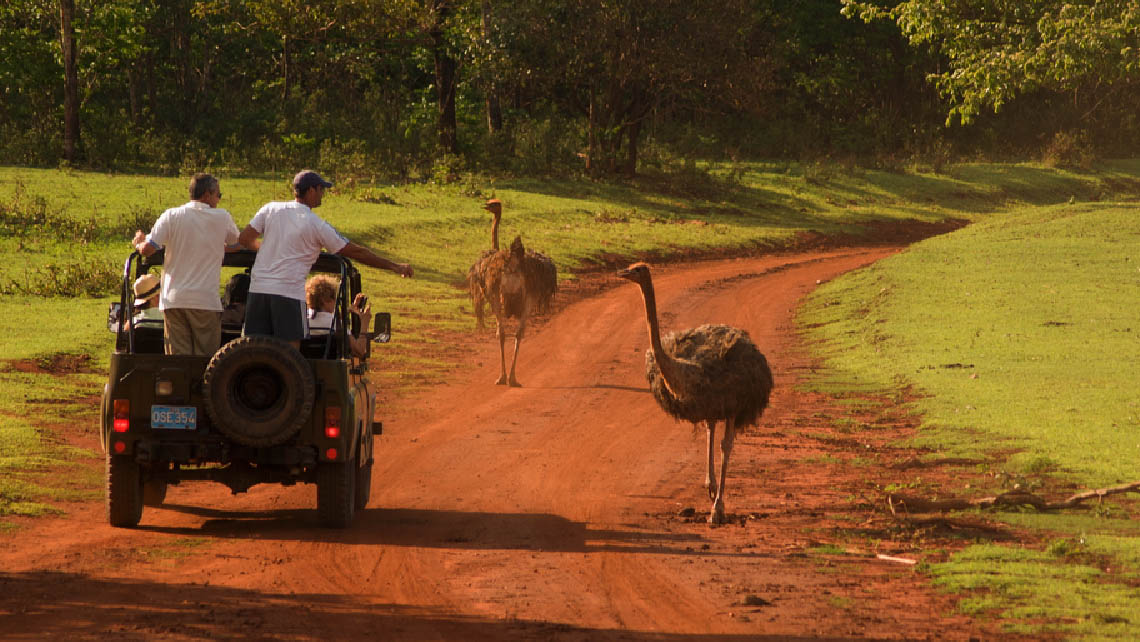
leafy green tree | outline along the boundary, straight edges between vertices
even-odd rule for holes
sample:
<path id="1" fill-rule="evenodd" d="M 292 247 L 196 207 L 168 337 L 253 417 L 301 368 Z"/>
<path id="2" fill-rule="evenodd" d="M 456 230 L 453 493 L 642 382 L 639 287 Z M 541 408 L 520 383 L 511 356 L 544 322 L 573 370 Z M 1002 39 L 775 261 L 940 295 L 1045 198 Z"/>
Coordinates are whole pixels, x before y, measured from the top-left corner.
<path id="1" fill-rule="evenodd" d="M 995 2 L 991 0 L 912 0 L 905 2 L 876 3 L 859 0 L 843 0 L 845 15 L 867 20 L 892 19 L 912 45 L 932 47 L 946 59 L 947 67 L 930 75 L 950 104 L 947 122 L 971 123 L 984 109 L 998 110 L 1017 97 L 1042 90 L 1067 94 L 1085 117 L 1093 112 L 1113 93 L 1133 90 L 1140 75 L 1140 4 L 1132 0 L 1035 0 L 1031 2 Z"/>
<path id="2" fill-rule="evenodd" d="M 17 163 L 54 164 L 60 159 L 63 132 L 62 121 L 64 74 L 61 58 L 60 21 L 60 7 L 56 0 L 19 1 L 0 4 L 0 149 L 4 149 L 7 162 Z"/>

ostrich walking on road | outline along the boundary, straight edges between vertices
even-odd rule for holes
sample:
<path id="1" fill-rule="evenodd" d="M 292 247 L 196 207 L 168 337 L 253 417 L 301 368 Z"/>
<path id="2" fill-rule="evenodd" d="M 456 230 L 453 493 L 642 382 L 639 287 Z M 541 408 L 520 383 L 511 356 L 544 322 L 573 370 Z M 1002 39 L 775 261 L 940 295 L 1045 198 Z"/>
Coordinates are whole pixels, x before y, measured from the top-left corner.
<path id="1" fill-rule="evenodd" d="M 508 384 L 513 387 L 521 387 L 515 374 L 520 345 L 525 332 L 526 323 L 530 312 L 537 303 L 540 290 L 536 284 L 540 283 L 547 273 L 540 264 L 529 260 L 520 237 L 516 236 L 509 249 L 499 251 L 488 258 L 479 283 L 484 300 L 489 304 L 497 322 L 497 336 L 499 341 L 501 369 L 497 384 Z M 508 376 L 505 364 L 505 327 L 508 318 L 518 318 L 513 359 Z"/>
<path id="2" fill-rule="evenodd" d="M 482 251 L 481 255 L 468 271 L 468 285 L 478 329 L 483 329 L 485 325 L 484 307 L 488 301 L 486 295 L 488 278 L 486 272 L 492 256 L 499 252 L 498 232 L 502 214 L 502 203 L 497 199 L 489 199 L 483 207 L 492 214 L 491 239 L 491 249 Z M 548 256 L 530 249 L 525 249 L 525 260 L 528 265 L 525 271 L 533 293 L 533 304 L 538 311 L 548 311 L 552 299 L 557 289 L 557 272 L 554 263 Z"/>
<path id="3" fill-rule="evenodd" d="M 773 383 L 772 376 L 766 360 L 744 331 L 730 326 L 708 324 L 660 337 L 655 295 L 648 265 L 636 263 L 617 274 L 639 285 L 643 295 L 651 346 L 646 355 L 646 374 L 654 397 L 665 412 L 677 419 L 707 426 L 707 465 L 706 484 L 713 503 L 708 520 L 713 525 L 725 520 L 724 507 L 725 477 L 737 427 L 756 425 L 768 403 Z M 717 421 L 725 421 L 724 432 L 720 442 L 722 457 L 718 485 L 714 472 L 714 444 Z"/>
<path id="4" fill-rule="evenodd" d="M 484 249 L 477 260 L 469 269 L 467 278 L 469 290 L 477 323 L 477 328 L 481 330 L 485 327 L 484 316 L 484 308 L 486 304 L 485 291 L 485 273 L 491 257 L 499 252 L 498 231 L 501 219 L 501 202 L 497 199 L 489 199 L 483 207 L 492 213 L 491 242 L 491 249 Z"/>

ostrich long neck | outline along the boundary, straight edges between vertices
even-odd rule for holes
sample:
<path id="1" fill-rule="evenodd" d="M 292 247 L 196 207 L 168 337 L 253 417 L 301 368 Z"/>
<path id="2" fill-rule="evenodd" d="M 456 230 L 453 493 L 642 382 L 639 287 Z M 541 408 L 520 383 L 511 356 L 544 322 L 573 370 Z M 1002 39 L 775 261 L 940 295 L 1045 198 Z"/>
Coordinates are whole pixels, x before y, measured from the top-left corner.
<path id="1" fill-rule="evenodd" d="M 500 221 L 500 216 L 494 214 L 493 218 L 491 231 L 492 249 L 499 250 L 498 232 Z"/>
<path id="2" fill-rule="evenodd" d="M 640 283 L 646 310 L 646 320 L 651 342 L 651 349 L 653 350 L 656 362 L 667 387 L 675 397 L 679 397 L 679 387 L 683 379 L 679 375 L 679 365 L 674 358 L 665 351 L 662 346 L 658 319 L 657 314 L 655 292 L 652 282 L 648 281 Z"/>

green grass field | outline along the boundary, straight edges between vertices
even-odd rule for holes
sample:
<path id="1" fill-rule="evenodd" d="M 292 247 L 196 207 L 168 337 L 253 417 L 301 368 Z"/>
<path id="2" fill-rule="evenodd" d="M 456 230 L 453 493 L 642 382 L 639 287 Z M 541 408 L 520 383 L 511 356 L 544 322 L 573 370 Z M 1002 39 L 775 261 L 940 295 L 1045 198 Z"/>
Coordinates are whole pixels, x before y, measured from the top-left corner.
<path id="1" fill-rule="evenodd" d="M 1140 480 L 1140 403 L 1134 389 L 1140 378 L 1140 321 L 1135 308 L 1140 296 L 1140 203 L 1118 201 L 1015 208 L 959 231 L 919 243 L 903 253 L 820 287 L 801 311 L 800 321 L 831 368 L 814 385 L 826 390 L 856 389 L 897 390 L 908 386 L 920 396 L 913 404 L 924 424 L 911 445 L 931 449 L 930 458 L 963 457 L 984 460 L 980 485 L 978 469 L 964 470 L 960 486 L 942 491 L 963 496 L 1001 492 L 1013 482 L 1058 500 L 1074 492 L 1072 486 L 1094 488 Z M 991 517 L 1049 534 L 1044 551 L 997 544 L 979 544 L 930 569 L 938 584 L 956 592 L 970 589 L 963 610 L 1006 617 L 1009 630 L 1025 633 L 1056 631 L 1080 637 L 1134 639 L 1140 630 L 1135 606 L 1140 595 L 1140 523 L 1135 522 L 1135 508 L 1110 498 L 1085 510 L 1051 514 L 1028 512 L 989 513 Z"/>
<path id="2" fill-rule="evenodd" d="M 1014 478 L 1047 489 L 1066 483 L 1094 486 L 1135 478 L 1140 413 L 1130 389 L 1136 379 L 1139 323 L 1132 311 L 1140 285 L 1135 199 L 1140 193 L 1140 161 L 1114 163 L 1092 173 L 1075 173 L 1029 165 L 962 165 L 940 173 L 895 173 L 778 163 L 720 166 L 645 176 L 631 183 L 470 177 L 457 184 L 380 185 L 341 177 L 318 212 L 350 238 L 416 268 L 416 278 L 406 280 L 365 268 L 365 288 L 377 308 L 393 312 L 394 340 L 372 364 L 373 374 L 398 391 L 441 379 L 456 365 L 429 348 L 475 326 L 466 293 L 459 287 L 470 263 L 489 242 L 489 218 L 480 205 L 491 195 L 504 201 L 503 242 L 520 233 L 527 245 L 553 256 L 563 280 L 616 258 L 667 258 L 685 251 L 761 251 L 783 247 L 803 233 L 827 236 L 873 234 L 877 223 L 960 220 L 976 223 L 825 286 L 811 300 L 800 320 L 830 367 L 813 385 L 822 389 L 894 391 L 908 385 L 926 395 L 914 403 L 925 424 L 913 443 L 938 453 L 983 459 L 994 484 Z M 0 360 L 38 360 L 60 353 L 89 354 L 94 372 L 105 369 L 112 339 L 105 327 L 106 310 L 135 227 L 148 227 L 164 208 L 185 202 L 188 179 L 0 167 L 0 333 Z M 1107 638 L 1136 630 L 1126 600 L 1136 599 L 1139 533 L 1124 509 L 1109 500 L 1094 511 L 1063 515 L 994 514 L 1014 525 L 1044 530 L 1053 544 L 1039 551 L 985 543 L 927 570 L 948 590 L 971 589 L 962 609 L 1008 617 L 1011 630 L 1055 630 Z M 46 438 L 40 427 L 66 422 L 98 427 L 90 398 L 102 388 L 99 374 L 40 374 L 0 370 L 0 516 L 41 514 L 79 491 L 53 483 L 42 471 L 73 466 L 77 453 Z M 232 178 L 219 171 L 225 206 L 241 229 L 265 201 L 289 198 L 288 177 Z M 87 492 L 98 496 L 98 479 Z"/>

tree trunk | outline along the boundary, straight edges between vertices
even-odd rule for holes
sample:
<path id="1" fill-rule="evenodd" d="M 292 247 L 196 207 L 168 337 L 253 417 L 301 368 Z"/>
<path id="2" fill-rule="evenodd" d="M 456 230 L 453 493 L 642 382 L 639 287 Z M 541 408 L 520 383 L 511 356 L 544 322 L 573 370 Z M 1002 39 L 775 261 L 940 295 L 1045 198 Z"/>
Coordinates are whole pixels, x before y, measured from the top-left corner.
<path id="1" fill-rule="evenodd" d="M 183 133 L 193 132 L 193 123 L 196 119 L 190 27 L 190 4 L 180 1 L 172 4 L 170 18 L 173 23 L 173 44 L 176 69 L 176 80 L 179 93 L 178 110 L 178 123 Z"/>
<path id="2" fill-rule="evenodd" d="M 291 69 L 291 65 L 288 34 L 283 36 L 282 67 L 282 79 L 283 83 L 282 96 L 283 101 L 288 101 L 290 94 L 290 86 L 291 80 L 290 75 Z"/>
<path id="3" fill-rule="evenodd" d="M 435 23 L 431 33 L 435 66 L 435 78 L 437 87 L 439 144 L 442 149 L 452 154 L 458 153 L 457 136 L 457 124 L 455 104 L 456 62 L 446 51 L 443 29 L 444 23 L 450 11 L 450 7 L 447 2 L 441 2 L 436 5 Z"/>
<path id="4" fill-rule="evenodd" d="M 640 132 L 642 124 L 642 119 L 636 119 L 625 127 L 628 135 L 628 153 L 624 172 L 627 176 L 633 178 L 636 174 L 638 155 L 638 147 Z"/>
<path id="5" fill-rule="evenodd" d="M 80 136 L 79 99 L 77 69 L 77 48 L 74 23 L 75 11 L 75 0 L 60 0 L 61 48 L 64 68 L 65 84 L 64 109 L 65 113 L 64 132 L 64 158 L 69 163 L 75 163 L 77 159 Z"/>
<path id="6" fill-rule="evenodd" d="M 489 133 L 494 134 L 502 130 L 502 112 L 496 84 L 493 78 L 487 81 L 484 89 L 486 97 L 486 110 L 488 129 Z M 491 12 L 491 5 L 489 0 L 482 0 L 482 35 L 485 40 L 489 40 L 492 17 Z"/>
<path id="7" fill-rule="evenodd" d="M 139 124 L 141 120 L 140 89 L 140 75 L 136 67 L 132 66 L 127 72 L 129 103 L 129 109 L 132 123 Z"/>
<path id="8" fill-rule="evenodd" d="M 158 116 L 158 87 L 155 56 L 152 54 L 147 56 L 146 70 L 147 88 L 147 100 L 150 111 L 150 118 L 153 122 Z"/>
<path id="9" fill-rule="evenodd" d="M 585 160 L 585 170 L 588 175 L 592 175 L 594 170 L 594 159 L 597 152 L 597 139 L 595 115 L 595 100 L 593 91 L 591 90 L 588 109 L 588 133 L 587 148 Z"/>

